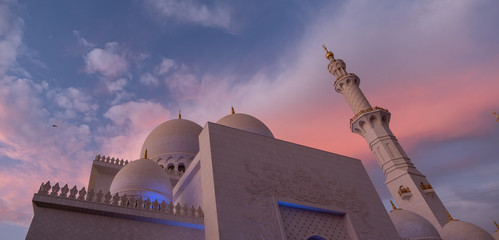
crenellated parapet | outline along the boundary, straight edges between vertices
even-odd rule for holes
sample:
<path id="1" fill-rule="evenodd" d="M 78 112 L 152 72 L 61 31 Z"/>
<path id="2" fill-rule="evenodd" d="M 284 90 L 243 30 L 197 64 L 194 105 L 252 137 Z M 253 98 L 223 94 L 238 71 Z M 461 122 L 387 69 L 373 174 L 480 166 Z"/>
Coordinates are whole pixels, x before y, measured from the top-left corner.
<path id="1" fill-rule="evenodd" d="M 102 157 L 99 153 L 95 158 L 94 161 L 103 162 L 111 164 L 119 165 L 120 166 L 124 166 L 128 164 L 130 162 L 127 160 L 121 159 L 108 156 L 102 155 Z"/>
<path id="2" fill-rule="evenodd" d="M 350 124 L 362 115 L 366 113 L 372 112 L 378 110 L 380 110 L 384 112 L 389 114 L 390 112 L 386 109 L 376 106 L 374 108 L 370 107 L 362 110 L 356 114 L 350 120 Z"/>
<path id="3" fill-rule="evenodd" d="M 79 190 L 76 186 L 70 189 L 66 183 L 61 189 L 59 182 L 52 186 L 51 185 L 50 181 L 45 183 L 42 183 L 38 191 L 38 194 L 56 198 L 71 199 L 76 201 L 89 202 L 105 205 L 119 206 L 119 207 L 135 209 L 146 211 L 196 218 L 204 218 L 204 212 L 199 205 L 196 209 L 192 204 L 189 208 L 187 204 L 181 205 L 180 203 L 174 204 L 170 200 L 169 204 L 163 201 L 161 203 L 156 200 L 152 201 L 148 198 L 144 200 L 140 197 L 137 198 L 133 196 L 120 195 L 117 193 L 113 195 L 109 192 L 105 194 L 101 191 L 95 193 L 92 188 L 88 193 L 84 187 Z"/>

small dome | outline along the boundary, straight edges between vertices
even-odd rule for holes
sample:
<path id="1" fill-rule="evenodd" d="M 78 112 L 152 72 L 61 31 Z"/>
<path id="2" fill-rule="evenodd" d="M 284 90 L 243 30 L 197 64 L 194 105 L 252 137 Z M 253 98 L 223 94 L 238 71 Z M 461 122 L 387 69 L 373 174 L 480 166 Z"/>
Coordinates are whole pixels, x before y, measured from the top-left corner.
<path id="1" fill-rule="evenodd" d="M 252 116 L 246 114 L 238 113 L 234 113 L 236 114 L 231 114 L 224 117 L 215 123 L 222 125 L 242 130 L 265 136 L 274 138 L 273 134 L 267 126 L 262 122 L 256 118 Z"/>
<path id="2" fill-rule="evenodd" d="M 447 223 L 443 228 L 441 232 L 441 235 L 444 240 L 494 240 L 491 234 L 490 234 L 483 229 L 473 224 L 467 222 L 456 220 L 452 220 Z"/>
<path id="3" fill-rule="evenodd" d="M 191 121 L 183 119 L 174 119 L 165 122 L 156 127 L 147 137 L 143 144 L 140 157 L 144 157 L 146 148 L 148 151 L 148 158 L 151 159 L 166 153 L 170 153 L 179 152 L 197 154 L 199 150 L 199 142 L 198 137 L 202 130 L 201 126 Z"/>
<path id="4" fill-rule="evenodd" d="M 403 239 L 418 239 L 437 240 L 441 239 L 439 234 L 435 227 L 427 220 L 423 217 L 417 214 L 406 210 L 398 209 L 390 212 L 389 215 L 399 235 Z"/>
<path id="5" fill-rule="evenodd" d="M 160 202 L 164 199 L 166 203 L 172 200 L 172 186 L 169 178 L 167 174 L 160 166 L 149 159 L 140 159 L 131 162 L 125 166 L 117 173 L 112 182 L 110 188 L 111 195 L 117 193 L 120 195 L 126 194 L 128 196 L 142 197 L 144 200 L 148 198 L 153 202 L 155 198 Z"/>

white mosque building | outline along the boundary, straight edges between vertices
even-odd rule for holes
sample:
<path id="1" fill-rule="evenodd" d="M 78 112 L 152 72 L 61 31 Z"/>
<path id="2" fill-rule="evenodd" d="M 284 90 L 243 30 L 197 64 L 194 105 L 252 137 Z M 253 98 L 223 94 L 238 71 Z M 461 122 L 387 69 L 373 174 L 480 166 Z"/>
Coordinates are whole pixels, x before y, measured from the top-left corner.
<path id="1" fill-rule="evenodd" d="M 222 239 L 274 240 L 278 239 L 321 240 L 351 239 L 360 240 L 377 239 L 474 240 L 499 240 L 499 230 L 492 235 L 476 225 L 452 219 L 433 187 L 406 154 L 389 128 L 390 111 L 379 107 L 372 107 L 359 88 L 360 79 L 354 74 L 346 72 L 346 64 L 326 49 L 329 72 L 336 77 L 334 84 L 336 92 L 343 94 L 355 115 L 350 121 L 352 131 L 364 137 L 386 176 L 386 184 L 398 207 L 387 213 L 360 160 L 299 145 L 274 138 L 270 129 L 254 116 L 233 112 L 215 123 L 209 122 L 203 127 L 191 121 L 180 118 L 166 121 L 155 128 L 144 141 L 139 159 L 132 161 L 97 155 L 92 164 L 88 186 L 80 188 L 57 183 L 44 182 L 33 198 L 34 215 L 26 239 L 205 239 L 209 240 Z"/>

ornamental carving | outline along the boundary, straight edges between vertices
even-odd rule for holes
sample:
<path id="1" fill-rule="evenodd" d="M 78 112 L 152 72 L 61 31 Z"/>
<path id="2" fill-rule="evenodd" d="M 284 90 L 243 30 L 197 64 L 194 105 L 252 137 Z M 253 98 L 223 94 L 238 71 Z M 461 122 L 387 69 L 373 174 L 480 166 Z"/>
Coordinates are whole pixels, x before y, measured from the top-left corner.
<path id="1" fill-rule="evenodd" d="M 366 220 L 369 214 L 366 209 L 366 205 L 364 201 L 358 198 L 354 187 L 346 187 L 338 181 L 324 178 L 320 175 L 316 173 L 310 173 L 300 169 L 296 169 L 290 173 L 286 173 L 281 170 L 271 170 L 264 166 L 258 170 L 252 168 L 247 164 L 245 164 L 246 170 L 254 177 L 245 188 L 250 195 L 249 206 L 247 213 L 244 217 L 248 223 L 258 228 L 258 233 L 243 236 L 246 239 L 280 239 L 280 232 L 276 215 L 278 210 L 275 202 L 274 197 L 281 197 L 292 198 L 299 201 L 328 206 L 333 206 L 337 209 L 344 209 L 349 216 L 358 233 L 360 234 L 362 239 L 382 239 L 382 233 L 375 230 L 373 226 Z"/>

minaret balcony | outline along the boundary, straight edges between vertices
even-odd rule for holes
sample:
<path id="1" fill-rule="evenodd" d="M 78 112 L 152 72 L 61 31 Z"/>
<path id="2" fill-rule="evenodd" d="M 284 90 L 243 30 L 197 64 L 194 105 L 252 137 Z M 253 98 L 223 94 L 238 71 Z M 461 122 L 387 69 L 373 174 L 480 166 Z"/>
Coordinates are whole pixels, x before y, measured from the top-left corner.
<path id="1" fill-rule="evenodd" d="M 422 191 L 424 192 L 422 193 L 429 194 L 436 192 L 432 189 L 427 189 Z"/>
<path id="2" fill-rule="evenodd" d="M 399 189 L 398 193 L 399 195 L 403 200 L 405 198 L 409 198 L 413 195 L 412 194 L 411 190 L 407 187 L 400 186 Z"/>
<path id="3" fill-rule="evenodd" d="M 422 181 L 420 184 L 420 187 L 423 193 L 428 194 L 434 193 L 435 192 L 434 189 L 433 189 L 431 184 L 424 184 Z"/>
<path id="4" fill-rule="evenodd" d="M 365 109 L 361 111 L 354 115 L 355 116 L 350 119 L 350 124 L 362 116 L 363 114 L 373 112 L 379 110 L 383 111 L 387 113 L 389 113 L 390 112 L 386 109 L 376 106 L 373 108 L 371 108 Z"/>

